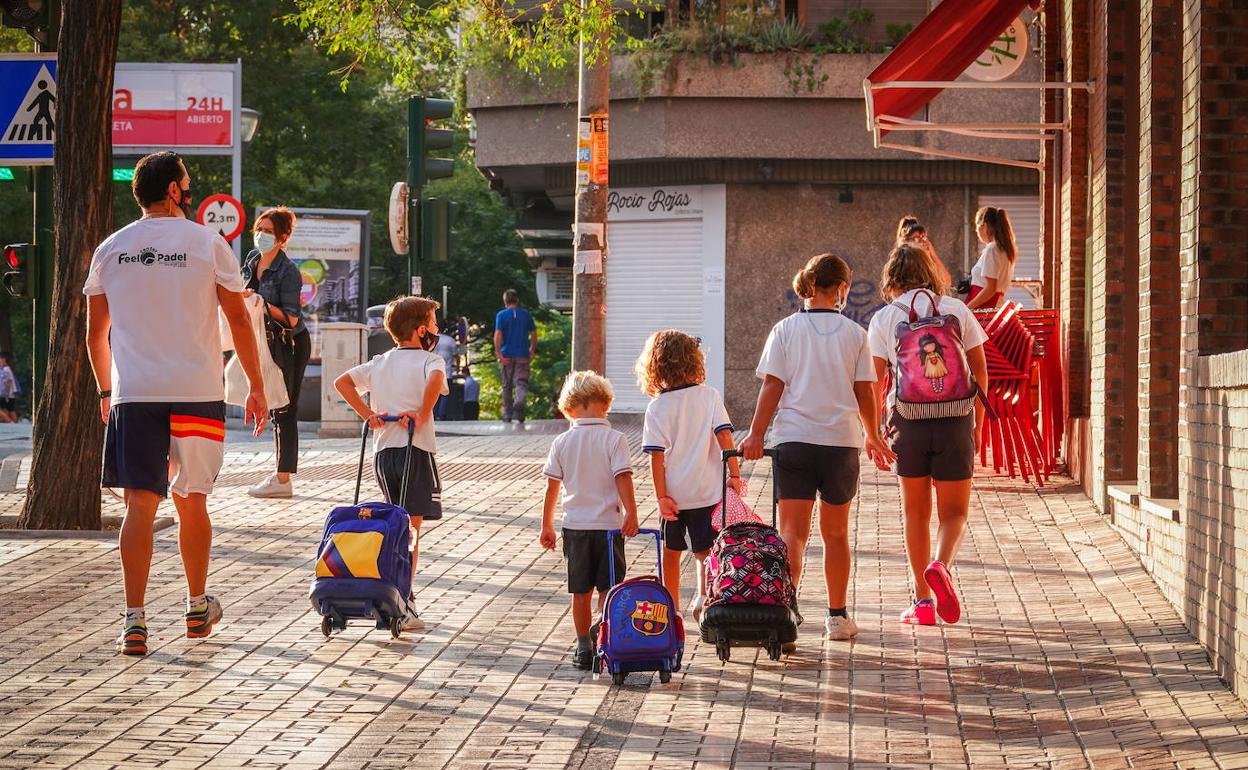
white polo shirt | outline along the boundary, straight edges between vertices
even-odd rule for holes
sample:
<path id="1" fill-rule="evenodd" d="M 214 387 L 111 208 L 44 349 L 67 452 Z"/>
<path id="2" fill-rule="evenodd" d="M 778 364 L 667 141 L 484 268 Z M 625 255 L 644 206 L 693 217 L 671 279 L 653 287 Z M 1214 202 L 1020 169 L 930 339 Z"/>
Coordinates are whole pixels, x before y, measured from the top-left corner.
<path id="1" fill-rule="evenodd" d="M 716 440 L 719 431 L 733 428 L 719 391 L 704 384 L 696 384 L 661 393 L 647 404 L 643 431 L 643 449 L 648 452 L 664 452 L 666 491 L 682 511 L 715 505 L 722 499 L 722 453 Z"/>
<path id="2" fill-rule="evenodd" d="M 426 385 L 435 371 L 446 373 L 445 363 L 440 355 L 417 348 L 396 347 L 347 371 L 358 392 L 370 394 L 370 406 L 375 412 L 390 414 L 419 411 L 423 403 Z M 374 451 L 391 448 L 405 448 L 408 442 L 406 429 L 396 422 L 387 422 L 382 429 L 374 432 Z M 431 418 L 413 433 L 412 445 L 429 453 L 436 453 L 435 421 Z M 441 395 L 447 395 L 449 390 L 444 379 Z"/>
<path id="3" fill-rule="evenodd" d="M 971 270 L 971 285 L 983 288 L 986 284 L 986 279 L 996 279 L 996 290 L 1004 294 L 1010 289 L 1014 270 L 1014 263 L 1010 261 L 1007 255 L 999 249 L 995 243 L 989 243 L 984 246 L 980 256 Z"/>
<path id="4" fill-rule="evenodd" d="M 552 443 L 543 472 L 546 477 L 562 482 L 563 528 L 577 530 L 606 530 L 621 528 L 624 518 L 615 481 L 617 476 L 632 473 L 628 440 L 622 432 L 612 429 L 608 420 L 600 418 L 585 418 L 572 421 L 570 429 L 556 437 Z"/>
<path id="5" fill-rule="evenodd" d="M 773 421 L 771 439 L 773 443 L 798 442 L 826 446 L 862 448 L 864 441 L 854 388 L 855 382 L 872 382 L 876 379 L 866 332 L 861 326 L 835 311 L 810 310 L 794 314 L 775 324 L 768 337 L 755 374 L 762 380 L 770 374 L 786 384 Z"/>

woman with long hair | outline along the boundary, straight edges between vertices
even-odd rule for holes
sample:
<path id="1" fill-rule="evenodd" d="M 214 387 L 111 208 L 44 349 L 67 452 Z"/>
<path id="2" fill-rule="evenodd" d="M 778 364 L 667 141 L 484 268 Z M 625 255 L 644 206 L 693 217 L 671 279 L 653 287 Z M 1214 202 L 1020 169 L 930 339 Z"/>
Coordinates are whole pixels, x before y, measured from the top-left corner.
<path id="1" fill-rule="evenodd" d="M 1011 286 L 1017 252 L 1015 237 L 1007 212 L 1000 208 L 985 205 L 977 211 L 975 219 L 977 236 L 983 247 L 981 254 L 971 271 L 971 285 L 966 305 L 973 310 L 983 308 L 991 309 L 997 307 Z"/>

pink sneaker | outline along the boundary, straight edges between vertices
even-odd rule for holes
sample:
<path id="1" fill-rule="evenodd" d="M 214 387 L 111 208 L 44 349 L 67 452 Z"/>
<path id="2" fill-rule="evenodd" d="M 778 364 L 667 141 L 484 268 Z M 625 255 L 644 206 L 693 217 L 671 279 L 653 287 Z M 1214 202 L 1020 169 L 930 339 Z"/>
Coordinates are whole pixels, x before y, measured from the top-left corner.
<path id="1" fill-rule="evenodd" d="M 960 617 L 960 603 L 954 587 L 951 576 L 945 565 L 938 560 L 932 562 L 924 572 L 924 579 L 933 592 L 936 603 L 936 610 L 942 620 L 951 624 L 956 623 Z"/>
<path id="2" fill-rule="evenodd" d="M 914 625 L 936 625 L 936 612 L 935 607 L 930 599 L 918 600 L 909 608 L 901 614 L 900 619 L 902 623 Z"/>

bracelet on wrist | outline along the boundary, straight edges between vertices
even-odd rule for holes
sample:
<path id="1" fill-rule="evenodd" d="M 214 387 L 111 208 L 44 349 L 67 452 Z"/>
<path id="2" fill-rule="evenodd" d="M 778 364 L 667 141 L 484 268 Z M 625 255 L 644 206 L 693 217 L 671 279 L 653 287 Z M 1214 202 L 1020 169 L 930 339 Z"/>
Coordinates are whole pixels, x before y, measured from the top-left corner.
<path id="1" fill-rule="evenodd" d="M 100 400 L 111 397 L 111 389 L 106 390 L 97 390 L 97 394 Z"/>

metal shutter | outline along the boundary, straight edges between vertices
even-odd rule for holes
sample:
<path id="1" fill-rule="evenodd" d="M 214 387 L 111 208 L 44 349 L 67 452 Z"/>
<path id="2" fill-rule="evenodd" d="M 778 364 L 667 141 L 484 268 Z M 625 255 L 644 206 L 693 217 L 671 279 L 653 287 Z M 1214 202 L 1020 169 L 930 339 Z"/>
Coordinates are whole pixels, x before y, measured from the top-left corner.
<path id="1" fill-rule="evenodd" d="M 991 206 L 1005 209 L 1008 213 L 1015 235 L 1018 252 L 1015 264 L 1013 284 L 1006 299 L 1017 302 L 1026 308 L 1035 308 L 1038 304 L 1027 286 L 1036 287 L 1043 281 L 1041 254 L 1041 225 L 1043 213 L 1039 196 L 1026 195 L 980 195 L 978 199 L 978 207 Z"/>
<path id="2" fill-rule="evenodd" d="M 616 396 L 613 411 L 642 412 L 649 400 L 637 387 L 634 365 L 649 335 L 660 329 L 675 328 L 694 335 L 703 335 L 704 252 L 702 219 L 612 222 L 608 234 L 609 251 L 607 263 L 608 283 L 606 331 L 607 375 L 614 387 Z"/>

